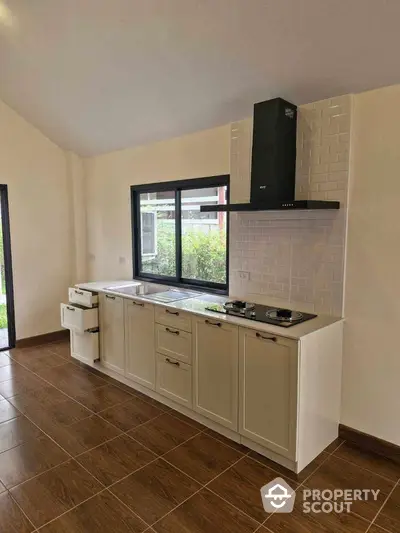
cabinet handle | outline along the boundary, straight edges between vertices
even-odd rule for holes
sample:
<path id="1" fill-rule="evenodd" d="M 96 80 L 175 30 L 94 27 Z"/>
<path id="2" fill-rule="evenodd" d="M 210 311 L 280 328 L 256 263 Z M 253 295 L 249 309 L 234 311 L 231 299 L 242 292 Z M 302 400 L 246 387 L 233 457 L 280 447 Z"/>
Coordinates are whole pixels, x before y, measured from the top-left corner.
<path id="1" fill-rule="evenodd" d="M 277 337 L 266 337 L 261 334 L 257 332 L 256 333 L 256 337 L 264 340 L 268 340 L 273 342 L 277 342 Z"/>
<path id="2" fill-rule="evenodd" d="M 111 300 L 115 300 L 115 296 L 111 296 L 106 294 L 106 298 Z"/>
<path id="3" fill-rule="evenodd" d="M 165 361 L 170 364 L 178 367 L 180 366 L 180 363 L 178 362 L 172 361 L 168 358 L 166 358 Z"/>
<path id="4" fill-rule="evenodd" d="M 207 319 L 206 318 L 205 323 L 212 326 L 220 327 L 222 326 L 221 322 L 212 322 Z"/>
<path id="5" fill-rule="evenodd" d="M 179 316 L 179 312 L 174 312 L 167 309 L 164 311 L 168 314 Z"/>
<path id="6" fill-rule="evenodd" d="M 75 289 L 74 292 L 79 295 L 83 295 L 83 292 L 81 291 L 79 291 Z"/>
<path id="7" fill-rule="evenodd" d="M 144 303 L 140 303 L 138 302 L 132 301 L 132 304 L 138 306 L 144 307 Z"/>
<path id="8" fill-rule="evenodd" d="M 181 333 L 177 330 L 173 330 L 167 327 L 166 328 L 165 327 L 166 331 L 172 334 L 178 335 Z"/>
<path id="9" fill-rule="evenodd" d="M 75 311 L 76 309 L 73 307 L 67 306 L 67 309 L 71 311 Z"/>

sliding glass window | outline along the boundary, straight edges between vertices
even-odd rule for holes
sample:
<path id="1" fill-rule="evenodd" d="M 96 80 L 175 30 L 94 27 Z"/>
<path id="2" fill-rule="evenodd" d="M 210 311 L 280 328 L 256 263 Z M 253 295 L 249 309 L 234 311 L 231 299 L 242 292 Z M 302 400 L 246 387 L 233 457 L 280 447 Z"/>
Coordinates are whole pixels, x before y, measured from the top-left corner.
<path id="1" fill-rule="evenodd" d="M 229 187 L 229 175 L 212 177 L 132 187 L 132 225 L 135 277 L 143 278 L 160 282 L 165 281 L 179 286 L 200 287 L 226 291 L 228 284 L 228 217 L 226 212 L 200 213 L 200 206 L 228 203 Z"/>

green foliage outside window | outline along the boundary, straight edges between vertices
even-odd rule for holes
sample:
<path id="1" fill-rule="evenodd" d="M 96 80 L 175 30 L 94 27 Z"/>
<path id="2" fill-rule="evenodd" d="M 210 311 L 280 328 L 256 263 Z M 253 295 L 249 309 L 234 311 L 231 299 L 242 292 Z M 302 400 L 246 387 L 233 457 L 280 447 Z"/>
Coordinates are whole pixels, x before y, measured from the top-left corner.
<path id="1" fill-rule="evenodd" d="M 205 232 L 196 229 L 185 231 L 182 236 L 182 277 L 186 278 L 211 281 L 217 283 L 226 283 L 226 233 L 216 230 Z M 152 257 L 147 260 L 143 257 L 143 263 L 142 268 L 143 272 L 169 276 L 175 276 L 175 240 L 174 235 L 175 229 L 173 225 L 161 224 L 159 222 L 157 230 L 157 255 Z"/>

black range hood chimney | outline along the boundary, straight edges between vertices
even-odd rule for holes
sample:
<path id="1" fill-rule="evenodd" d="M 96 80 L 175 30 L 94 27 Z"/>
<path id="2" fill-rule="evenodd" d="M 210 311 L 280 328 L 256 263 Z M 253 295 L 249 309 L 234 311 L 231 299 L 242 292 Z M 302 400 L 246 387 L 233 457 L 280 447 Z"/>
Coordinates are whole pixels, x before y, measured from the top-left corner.
<path id="1" fill-rule="evenodd" d="M 218 211 L 239 211 L 311 209 L 336 209 L 340 208 L 340 203 L 335 201 L 295 200 L 296 143 L 297 121 L 297 106 L 280 98 L 275 98 L 254 105 L 253 140 L 251 174 L 250 203 L 204 206 L 200 207 L 202 212 Z"/>

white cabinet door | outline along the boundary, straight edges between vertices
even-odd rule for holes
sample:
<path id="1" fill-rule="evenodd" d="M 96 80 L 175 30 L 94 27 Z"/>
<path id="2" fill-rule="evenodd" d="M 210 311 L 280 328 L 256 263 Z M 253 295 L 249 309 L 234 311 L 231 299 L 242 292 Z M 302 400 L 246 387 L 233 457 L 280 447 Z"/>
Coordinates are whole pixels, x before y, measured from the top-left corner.
<path id="1" fill-rule="evenodd" d="M 239 335 L 239 396 L 240 400 L 239 417 L 239 431 L 242 435 L 263 446 L 283 456 L 294 459 L 296 454 L 297 412 L 298 343 L 296 341 L 245 328 L 240 328 Z"/>
<path id="2" fill-rule="evenodd" d="M 121 374 L 125 373 L 125 355 L 124 332 L 124 317 L 123 298 L 106 294 L 100 294 L 99 314 L 100 322 L 100 358 L 101 362 L 105 367 Z"/>
<path id="3" fill-rule="evenodd" d="M 191 366 L 161 354 L 157 354 L 157 381 L 156 391 L 178 403 L 190 408 L 192 407 L 192 368 Z"/>
<path id="4" fill-rule="evenodd" d="M 126 368 L 125 373 L 126 377 L 140 384 L 153 390 L 155 389 L 155 371 L 156 367 L 155 356 L 155 335 L 154 306 L 151 304 L 129 300 L 124 300 L 125 326 L 125 356 Z"/>
<path id="5" fill-rule="evenodd" d="M 194 407 L 196 411 L 230 429 L 237 430 L 238 426 L 238 327 L 215 320 L 195 318 L 193 322 L 194 362 Z"/>

